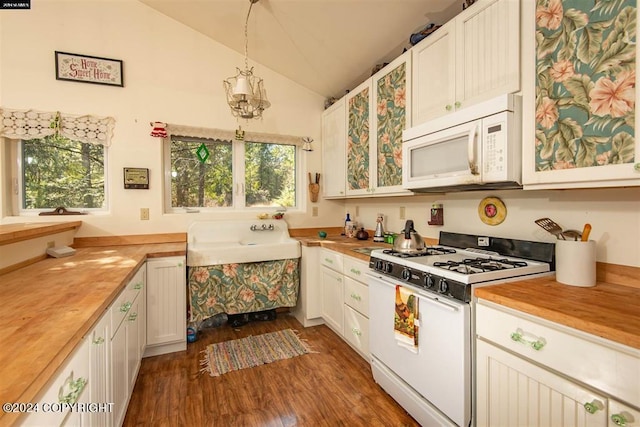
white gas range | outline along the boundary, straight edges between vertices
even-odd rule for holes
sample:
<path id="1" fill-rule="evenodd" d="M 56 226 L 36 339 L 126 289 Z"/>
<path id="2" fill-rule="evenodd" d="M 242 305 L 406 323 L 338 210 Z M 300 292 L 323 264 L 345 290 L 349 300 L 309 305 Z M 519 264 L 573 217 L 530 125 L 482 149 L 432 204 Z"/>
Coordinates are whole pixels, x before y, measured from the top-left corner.
<path id="1" fill-rule="evenodd" d="M 368 276 L 370 307 L 370 346 L 372 370 L 375 380 L 422 425 L 470 426 L 472 417 L 473 329 L 472 292 L 475 287 L 502 283 L 527 277 L 554 274 L 554 244 L 453 233 L 441 232 L 438 246 L 427 247 L 423 253 L 409 254 L 386 250 L 371 251 Z M 406 345 L 399 345 L 395 328 L 396 298 L 399 287 L 412 293 L 419 302 L 418 324 L 415 348 L 408 349 Z"/>

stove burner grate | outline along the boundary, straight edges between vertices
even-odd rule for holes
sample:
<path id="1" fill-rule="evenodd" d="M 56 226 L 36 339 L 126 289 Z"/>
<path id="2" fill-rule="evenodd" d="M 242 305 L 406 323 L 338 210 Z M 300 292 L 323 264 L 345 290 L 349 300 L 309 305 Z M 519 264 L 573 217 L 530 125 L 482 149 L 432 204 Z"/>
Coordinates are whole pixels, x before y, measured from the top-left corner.
<path id="1" fill-rule="evenodd" d="M 432 255 L 437 255 L 457 253 L 455 249 L 435 246 L 431 247 L 426 247 L 424 251 L 411 253 L 401 252 L 394 249 L 389 249 L 383 250 L 383 254 L 389 254 L 389 255 L 401 258 L 405 258 L 420 257 Z"/>
<path id="2" fill-rule="evenodd" d="M 456 271 L 465 274 L 470 274 L 493 271 L 517 268 L 522 267 L 526 267 L 527 263 L 523 261 L 510 260 L 505 258 L 501 259 L 485 258 L 478 257 L 480 258 L 468 258 L 458 262 L 458 261 L 435 262 L 433 266 L 442 268 L 451 271 Z"/>

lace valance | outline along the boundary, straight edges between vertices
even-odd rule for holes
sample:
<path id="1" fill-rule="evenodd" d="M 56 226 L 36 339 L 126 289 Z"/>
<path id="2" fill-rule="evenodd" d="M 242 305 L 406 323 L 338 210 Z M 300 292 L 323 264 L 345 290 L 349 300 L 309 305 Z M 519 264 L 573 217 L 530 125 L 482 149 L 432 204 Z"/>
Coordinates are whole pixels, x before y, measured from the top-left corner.
<path id="1" fill-rule="evenodd" d="M 0 113 L 1 118 L 0 125 L 0 136 L 12 139 L 42 139 L 51 135 L 60 135 L 75 141 L 99 145 L 110 146 L 116 119 L 109 117 L 101 117 L 90 115 L 73 115 L 57 112 L 50 112 L 31 110 L 16 110 L 1 108 Z"/>
<path id="2" fill-rule="evenodd" d="M 237 140 L 237 131 L 220 129 L 196 127 L 190 126 L 171 124 L 166 124 L 166 130 L 168 135 L 199 138 L 216 139 L 230 141 Z M 301 146 L 303 142 L 302 137 L 289 135 L 275 134 L 245 131 L 242 131 L 244 136 L 244 141 Z"/>

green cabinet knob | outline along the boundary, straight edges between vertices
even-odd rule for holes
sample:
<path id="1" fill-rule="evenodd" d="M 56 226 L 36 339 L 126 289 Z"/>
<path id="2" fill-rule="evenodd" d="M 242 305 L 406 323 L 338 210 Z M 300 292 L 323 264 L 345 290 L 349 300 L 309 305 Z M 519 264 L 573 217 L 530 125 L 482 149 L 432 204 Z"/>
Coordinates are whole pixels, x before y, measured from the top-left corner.
<path id="1" fill-rule="evenodd" d="M 599 400 L 595 399 L 591 402 L 588 402 L 583 405 L 586 411 L 591 414 L 595 414 L 598 410 L 602 410 L 604 409 L 604 405 Z"/>
<path id="2" fill-rule="evenodd" d="M 446 111 L 451 111 L 453 107 L 451 107 L 453 106 L 449 104 L 445 106 Z"/>
<path id="3" fill-rule="evenodd" d="M 632 414 L 629 413 L 625 411 L 622 412 L 617 414 L 612 414 L 610 418 L 613 423 L 618 426 L 623 427 L 627 426 L 627 423 L 634 423 L 635 419 Z"/>
<path id="4" fill-rule="evenodd" d="M 640 172 L 640 163 L 636 163 L 634 166 L 634 170 L 638 172 Z"/>

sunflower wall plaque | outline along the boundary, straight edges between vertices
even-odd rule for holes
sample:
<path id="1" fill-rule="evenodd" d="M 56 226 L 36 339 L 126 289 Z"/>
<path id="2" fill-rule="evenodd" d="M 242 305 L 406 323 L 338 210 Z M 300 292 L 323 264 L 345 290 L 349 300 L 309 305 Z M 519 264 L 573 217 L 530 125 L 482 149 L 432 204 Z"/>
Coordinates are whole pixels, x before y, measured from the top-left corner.
<path id="1" fill-rule="evenodd" d="M 633 163 L 636 156 L 635 143 L 636 20 L 637 0 L 536 0 L 536 137 L 535 171 L 544 171 L 574 168 L 599 167 L 614 164 Z"/>

